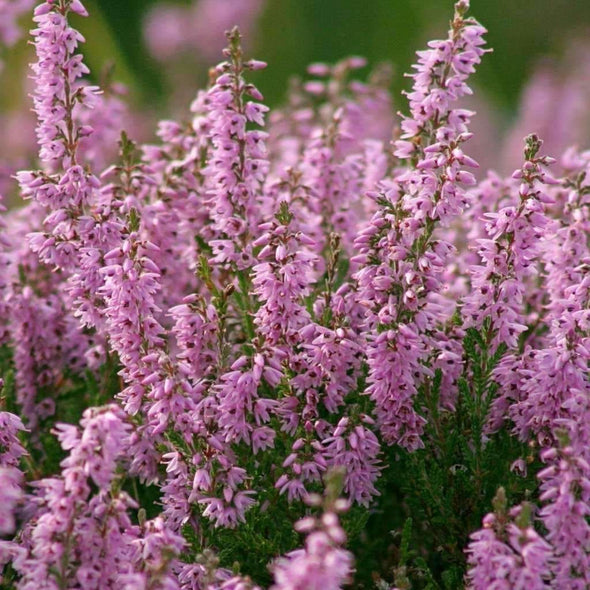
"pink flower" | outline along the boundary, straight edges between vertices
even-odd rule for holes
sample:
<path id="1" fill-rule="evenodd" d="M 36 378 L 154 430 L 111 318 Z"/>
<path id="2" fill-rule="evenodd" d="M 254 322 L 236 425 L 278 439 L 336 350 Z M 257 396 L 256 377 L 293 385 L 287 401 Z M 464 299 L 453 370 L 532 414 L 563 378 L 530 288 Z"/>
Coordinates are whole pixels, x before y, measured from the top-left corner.
<path id="1" fill-rule="evenodd" d="M 304 588 L 310 590 L 339 590 L 347 582 L 352 571 L 353 559 L 352 554 L 342 548 L 347 536 L 340 526 L 336 511 L 342 508 L 338 505 L 331 506 L 327 505 L 321 518 L 308 517 L 295 524 L 295 529 L 307 535 L 304 548 L 293 551 L 275 561 L 272 568 L 274 576 L 275 584 L 271 586 L 271 590 L 296 590 Z"/>

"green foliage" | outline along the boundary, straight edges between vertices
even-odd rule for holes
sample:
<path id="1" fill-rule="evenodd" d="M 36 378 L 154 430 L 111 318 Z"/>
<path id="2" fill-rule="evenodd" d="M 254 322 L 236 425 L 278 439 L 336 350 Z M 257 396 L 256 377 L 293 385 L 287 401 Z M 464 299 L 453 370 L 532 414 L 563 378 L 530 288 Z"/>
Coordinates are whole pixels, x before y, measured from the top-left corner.
<path id="1" fill-rule="evenodd" d="M 235 529 L 218 528 L 210 531 L 207 540 L 207 546 L 216 552 L 222 565 L 231 569 L 237 563 L 242 574 L 248 575 L 259 583 L 265 586 L 269 585 L 272 579 L 267 566 L 274 559 L 298 546 L 301 541 L 300 537 L 293 529 L 293 524 L 298 518 L 299 510 L 292 505 L 288 504 L 284 496 L 279 497 L 277 492 L 271 502 L 267 499 L 247 512 L 246 522 Z"/>
<path id="2" fill-rule="evenodd" d="M 0 396 L 0 407 L 3 411 L 7 411 L 18 415 L 18 411 L 16 401 L 16 393 L 14 369 L 12 362 L 12 352 L 8 346 L 0 346 L 0 376 L 4 382 Z"/>
<path id="3" fill-rule="evenodd" d="M 361 588 L 372 588 L 375 575 L 395 583 L 400 588 L 450 590 L 462 588 L 465 571 L 464 549 L 468 542 L 469 535 L 480 527 L 483 516 L 491 510 L 493 498 L 500 486 L 504 486 L 510 504 L 517 503 L 530 496 L 536 487 L 533 467 L 526 476 L 510 471 L 511 464 L 520 457 L 532 462 L 528 447 L 520 443 L 504 429 L 496 433 L 484 433 L 487 416 L 499 388 L 490 375 L 506 351 L 505 346 L 491 352 L 486 326 L 480 331 L 469 329 L 464 339 L 464 370 L 458 382 L 458 397 L 454 411 L 441 410 L 438 403 L 442 374 L 436 370 L 434 377 L 423 385 L 419 393 L 419 403 L 428 418 L 424 449 L 409 454 L 396 447 L 390 448 L 387 459 L 389 466 L 380 482 L 381 499 L 374 508 L 360 539 L 351 541 L 351 547 L 357 557 L 357 585 Z M 390 544 L 382 542 L 384 538 L 391 538 Z"/>

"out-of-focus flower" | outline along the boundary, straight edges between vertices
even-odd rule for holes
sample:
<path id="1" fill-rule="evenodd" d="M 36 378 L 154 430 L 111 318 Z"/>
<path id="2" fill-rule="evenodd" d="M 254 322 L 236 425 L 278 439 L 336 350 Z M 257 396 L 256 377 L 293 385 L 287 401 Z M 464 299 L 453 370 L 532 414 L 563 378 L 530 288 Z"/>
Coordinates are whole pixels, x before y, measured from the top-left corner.
<path id="1" fill-rule="evenodd" d="M 168 60 L 182 53 L 196 52 L 198 61 L 205 63 L 215 60 L 225 45 L 225 32 L 236 25 L 248 38 L 264 5 L 265 0 L 198 0 L 190 6 L 160 3 L 149 13 L 145 23 L 145 40 L 153 55 L 160 60 Z"/>

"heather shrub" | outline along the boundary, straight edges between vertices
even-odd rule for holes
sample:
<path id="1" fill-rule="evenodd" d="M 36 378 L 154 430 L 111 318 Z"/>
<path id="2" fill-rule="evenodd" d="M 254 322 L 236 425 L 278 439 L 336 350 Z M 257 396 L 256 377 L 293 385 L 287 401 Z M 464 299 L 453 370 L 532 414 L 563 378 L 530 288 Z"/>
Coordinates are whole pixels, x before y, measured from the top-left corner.
<path id="1" fill-rule="evenodd" d="M 487 52 L 484 29 L 468 12 L 468 0 L 457 1 L 447 39 L 432 41 L 418 53 L 404 115 L 397 119 L 388 89 L 390 71 L 378 66 L 361 82 L 362 57 L 310 65 L 308 80 L 292 84 L 283 106 L 270 112 L 251 75 L 267 65 L 244 54 L 239 28 L 230 29 L 220 62 L 181 120 L 160 121 L 155 143 L 136 143 L 128 124 L 133 118 L 121 87 L 111 80 L 104 87 L 94 84 L 82 55 L 83 36 L 71 26 L 71 15 L 89 16 L 80 0 L 46 0 L 36 4 L 32 37 L 37 59 L 31 66 L 37 143 L 28 168 L 15 172 L 21 206 L 3 212 L 1 230 L 0 562 L 2 587 L 24 589 L 339 589 L 581 589 L 590 587 L 590 340 L 589 152 L 575 148 L 549 155 L 532 128 L 508 177 L 481 172 L 470 152 L 472 111 L 465 107 L 469 79 Z M 17 17 L 30 2 L 0 3 L 0 14 L 14 38 Z"/>

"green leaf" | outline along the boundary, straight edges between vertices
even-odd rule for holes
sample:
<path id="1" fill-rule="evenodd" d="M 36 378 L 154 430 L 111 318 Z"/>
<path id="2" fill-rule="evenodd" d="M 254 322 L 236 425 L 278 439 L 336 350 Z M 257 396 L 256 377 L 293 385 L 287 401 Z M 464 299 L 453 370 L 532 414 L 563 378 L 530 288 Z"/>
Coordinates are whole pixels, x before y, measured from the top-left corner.
<path id="1" fill-rule="evenodd" d="M 410 517 L 406 519 L 402 533 L 400 548 L 400 557 L 399 561 L 400 565 L 404 565 L 408 562 L 410 541 L 412 532 L 412 518 Z"/>

